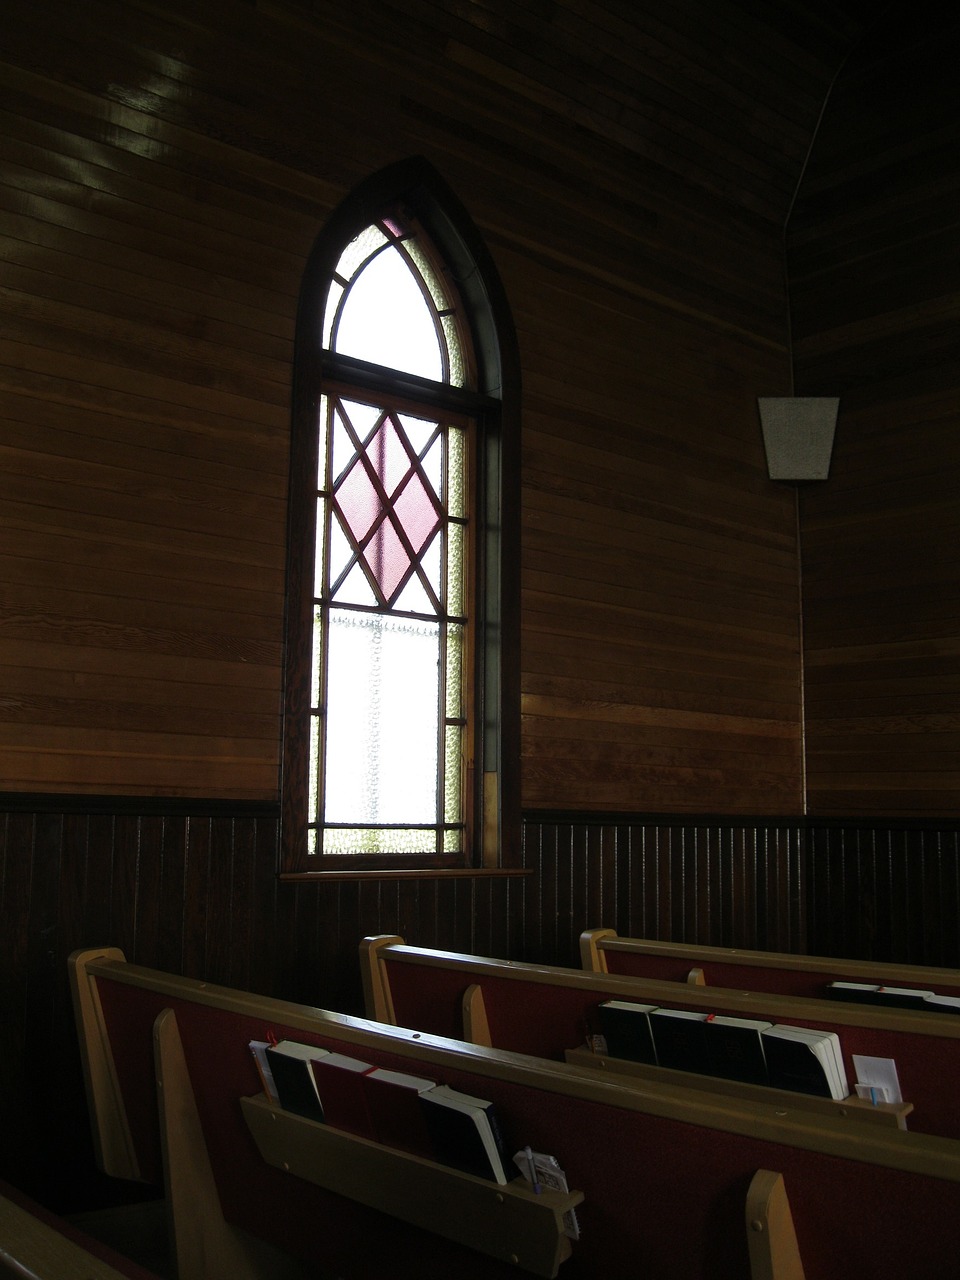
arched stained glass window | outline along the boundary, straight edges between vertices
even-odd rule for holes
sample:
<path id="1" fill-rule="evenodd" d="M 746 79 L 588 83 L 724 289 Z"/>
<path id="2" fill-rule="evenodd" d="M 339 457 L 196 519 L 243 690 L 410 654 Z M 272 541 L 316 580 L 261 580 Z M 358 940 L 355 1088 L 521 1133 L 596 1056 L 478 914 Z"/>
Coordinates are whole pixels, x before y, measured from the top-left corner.
<path id="1" fill-rule="evenodd" d="M 347 235 L 322 237 L 302 295 L 291 481 L 290 606 L 284 764 L 284 866 L 293 871 L 357 867 L 470 865 L 500 849 L 501 759 L 500 687 L 500 576 L 497 569 L 502 526 L 486 517 L 500 508 L 499 399 L 483 390 L 485 353 L 476 356 L 473 332 L 452 270 L 412 204 L 395 199 Z"/>

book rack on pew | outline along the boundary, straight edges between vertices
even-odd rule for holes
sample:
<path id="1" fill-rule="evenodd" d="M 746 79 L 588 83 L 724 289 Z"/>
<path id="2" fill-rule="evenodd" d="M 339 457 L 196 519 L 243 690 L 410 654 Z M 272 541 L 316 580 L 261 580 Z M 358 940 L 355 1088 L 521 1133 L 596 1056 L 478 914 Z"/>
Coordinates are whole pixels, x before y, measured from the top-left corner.
<path id="1" fill-rule="evenodd" d="M 701 1089 L 718 1095 L 769 1103 L 788 1112 L 796 1108 L 805 1113 L 839 1117 L 865 1123 L 907 1130 L 906 1118 L 914 1108 L 912 1103 L 873 1103 L 853 1095 L 841 1101 L 779 1089 L 763 1084 L 753 1084 L 641 1063 L 600 1053 L 582 1047 L 565 1051 L 564 1058 L 569 1064 L 637 1082 L 659 1081 L 688 1088 Z"/>
<path id="2" fill-rule="evenodd" d="M 502 1186 L 283 1110 L 261 1095 L 241 1099 L 241 1109 L 260 1154 L 267 1163 L 324 1188 L 540 1276 L 554 1277 L 561 1263 L 570 1256 L 571 1244 L 563 1229 L 563 1214 L 584 1200 L 581 1192 L 564 1193 L 545 1190 L 536 1195 L 522 1177 Z"/>

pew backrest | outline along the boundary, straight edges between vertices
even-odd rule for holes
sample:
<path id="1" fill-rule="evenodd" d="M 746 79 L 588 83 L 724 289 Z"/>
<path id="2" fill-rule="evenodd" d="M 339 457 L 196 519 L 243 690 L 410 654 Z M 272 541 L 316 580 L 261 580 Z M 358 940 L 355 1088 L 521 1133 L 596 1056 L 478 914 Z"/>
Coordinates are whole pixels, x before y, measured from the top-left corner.
<path id="1" fill-rule="evenodd" d="M 452 1037 L 464 1034 L 464 1008 L 479 989 L 482 999 L 483 1035 L 474 1037 L 498 1048 L 559 1060 L 599 1029 L 595 1010 L 602 1001 L 614 999 L 755 1018 L 836 1032 L 840 1039 L 848 1081 L 855 1082 L 854 1054 L 895 1060 L 904 1100 L 911 1105 L 910 1129 L 960 1139 L 960 1093 L 943 1084 L 960 1072 L 960 1017 L 752 991 L 735 991 L 501 960 L 408 946 L 394 934 L 363 939 L 360 950 L 368 1015 L 398 1025 Z"/>
<path id="2" fill-rule="evenodd" d="M 561 1273 L 568 1280 L 599 1276 L 667 1276 L 682 1280 L 741 1280 L 752 1273 L 744 1205 L 769 1204 L 772 1217 L 759 1223 L 780 1241 L 792 1233 L 777 1230 L 777 1174 L 786 1189 L 804 1272 L 793 1271 L 797 1251 L 785 1243 L 786 1263 L 775 1255 L 765 1277 L 828 1280 L 842 1251 L 846 1277 L 932 1279 L 948 1273 L 955 1257 L 957 1211 L 960 1206 L 960 1145 L 934 1137 L 876 1129 L 854 1136 L 844 1123 L 781 1116 L 775 1107 L 715 1100 L 653 1085 L 643 1091 L 621 1088 L 580 1069 L 175 977 L 102 956 L 83 966 L 80 980 L 96 985 L 103 1041 L 110 1045 L 121 1098 L 141 1087 L 122 1078 L 143 1063 L 142 1043 L 158 1040 L 161 1092 L 177 1118 L 194 1106 L 225 1219 L 315 1265 L 352 1279 L 378 1276 L 404 1255 L 417 1256 L 421 1275 L 457 1274 L 468 1280 L 505 1280 L 516 1275 L 517 1263 L 481 1256 L 403 1222 L 391 1221 L 263 1158 L 243 1112 L 258 1107 L 259 1079 L 248 1042 L 273 1035 L 345 1051 L 381 1065 L 430 1076 L 494 1102 L 511 1145 L 555 1153 L 584 1200 L 578 1211 L 583 1231 Z M 298 1120 L 296 1130 L 305 1144 L 322 1126 Z M 896 1204 L 896 1213 L 872 1215 L 864 1206 Z M 299 1168 L 299 1150 L 288 1161 Z"/>
<path id="3" fill-rule="evenodd" d="M 737 989 L 771 992 L 815 998 L 826 998 L 828 983 L 838 981 L 926 990 L 949 996 L 960 996 L 960 971 L 954 969 L 720 947 L 619 936 L 614 929 L 600 928 L 583 931 L 580 940 L 581 965 L 585 971 Z"/>

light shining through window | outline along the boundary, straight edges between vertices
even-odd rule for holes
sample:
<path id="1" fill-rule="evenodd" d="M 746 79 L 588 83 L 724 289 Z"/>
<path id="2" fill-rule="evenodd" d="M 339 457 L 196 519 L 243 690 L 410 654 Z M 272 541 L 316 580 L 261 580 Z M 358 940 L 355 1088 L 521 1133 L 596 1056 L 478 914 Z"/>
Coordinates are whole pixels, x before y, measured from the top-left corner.
<path id="1" fill-rule="evenodd" d="M 470 548 L 467 501 L 470 418 L 383 395 L 329 385 L 320 403 L 308 851 L 325 855 L 441 855 L 460 852 L 464 839 L 464 779 L 468 750 L 463 641 L 469 620 L 464 610 Z M 343 250 L 327 295 L 322 331 L 330 351 L 446 386 L 460 381 L 464 363 L 454 312 L 423 249 L 393 220 L 368 227 Z"/>

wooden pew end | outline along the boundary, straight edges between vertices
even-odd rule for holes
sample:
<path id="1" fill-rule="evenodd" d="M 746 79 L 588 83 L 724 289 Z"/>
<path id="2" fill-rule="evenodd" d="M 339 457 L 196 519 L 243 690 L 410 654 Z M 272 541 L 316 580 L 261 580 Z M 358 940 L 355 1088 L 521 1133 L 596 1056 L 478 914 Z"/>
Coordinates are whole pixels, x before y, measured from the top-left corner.
<path id="1" fill-rule="evenodd" d="M 804 1271 L 782 1174 L 768 1170 L 759 1170 L 751 1180 L 746 1199 L 746 1218 L 751 1280 L 804 1280 Z"/>
<path id="2" fill-rule="evenodd" d="M 389 985 L 382 971 L 378 952 L 386 946 L 403 945 L 405 939 L 396 935 L 376 935 L 363 938 L 359 948 L 365 1015 L 368 1019 L 396 1026 L 396 1020 Z"/>
<path id="3" fill-rule="evenodd" d="M 616 930 L 608 928 L 584 930 L 580 936 L 581 968 L 587 972 L 604 973 L 608 971 L 606 958 L 601 945 L 604 940 L 617 937 Z"/>

